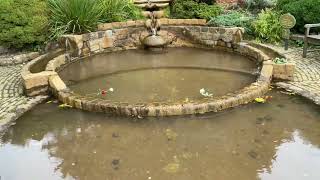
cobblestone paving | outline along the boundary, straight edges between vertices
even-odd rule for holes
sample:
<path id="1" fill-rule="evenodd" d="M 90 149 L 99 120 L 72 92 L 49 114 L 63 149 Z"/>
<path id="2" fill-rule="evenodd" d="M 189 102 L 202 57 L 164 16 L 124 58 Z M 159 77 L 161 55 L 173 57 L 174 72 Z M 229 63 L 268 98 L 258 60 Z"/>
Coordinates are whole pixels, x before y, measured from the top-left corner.
<path id="1" fill-rule="evenodd" d="M 34 98 L 29 98 L 23 95 L 23 90 L 22 81 L 20 73 L 22 65 L 12 66 L 0 67 L 0 134 L 7 127 L 11 125 L 18 117 L 31 108 L 39 102 L 45 99 L 47 97 L 41 96 Z"/>
<path id="2" fill-rule="evenodd" d="M 309 52 L 307 58 L 302 58 L 302 48 L 292 48 L 288 51 L 284 51 L 282 47 L 273 47 L 280 52 L 286 55 L 288 59 L 296 64 L 296 71 L 294 75 L 294 80 L 290 82 L 280 82 L 276 84 L 279 86 L 293 91 L 296 93 L 306 97 L 310 99 L 316 103 L 320 105 L 320 50 Z"/>

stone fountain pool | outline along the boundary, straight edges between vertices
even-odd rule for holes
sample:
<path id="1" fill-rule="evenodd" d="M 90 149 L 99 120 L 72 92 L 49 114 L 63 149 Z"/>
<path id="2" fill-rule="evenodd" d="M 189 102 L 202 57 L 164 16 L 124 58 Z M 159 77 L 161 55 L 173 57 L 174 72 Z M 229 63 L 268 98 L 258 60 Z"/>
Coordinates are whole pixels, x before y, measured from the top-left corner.
<path id="1" fill-rule="evenodd" d="M 134 50 L 122 52 L 98 55 L 85 60 L 79 61 L 71 64 L 60 71 L 59 74 L 61 78 L 74 93 L 84 96 L 88 96 L 95 98 L 112 102 L 118 102 L 134 104 L 141 103 L 171 103 L 189 101 L 198 101 L 205 98 L 198 92 L 203 88 L 211 92 L 215 98 L 238 90 L 256 81 L 254 73 L 258 71 L 256 62 L 246 57 L 224 52 L 191 48 L 178 48 L 176 49 L 169 49 L 167 53 L 156 54 L 142 50 Z M 107 90 L 113 88 L 113 93 Z"/>
<path id="2" fill-rule="evenodd" d="M 10 127 L 0 139 L 0 179 L 34 179 L 98 179 L 118 180 L 125 179 L 135 180 L 148 179 L 177 179 L 187 180 L 200 179 L 209 180 L 216 179 L 237 180 L 260 179 L 264 180 L 275 179 L 297 179 L 318 180 L 320 176 L 318 169 L 320 161 L 319 107 L 301 98 L 281 90 L 271 90 L 272 77 L 289 80 L 293 77 L 294 65 L 286 64 L 277 65 L 271 59 L 284 56 L 261 45 L 255 45 L 242 41 L 243 29 L 208 27 L 203 20 L 158 19 L 162 29 L 156 33 L 162 37 L 168 47 L 164 53 L 152 53 L 141 50 L 143 46 L 140 41 L 150 35 L 140 20 L 99 25 L 99 31 L 81 35 L 66 35 L 61 40 L 61 49 L 43 55 L 27 64 L 22 71 L 23 82 L 27 96 L 48 95 L 57 98 L 44 104 L 39 105 L 21 117 L 14 126 Z M 254 102 L 258 99 L 268 99 L 266 103 Z"/>

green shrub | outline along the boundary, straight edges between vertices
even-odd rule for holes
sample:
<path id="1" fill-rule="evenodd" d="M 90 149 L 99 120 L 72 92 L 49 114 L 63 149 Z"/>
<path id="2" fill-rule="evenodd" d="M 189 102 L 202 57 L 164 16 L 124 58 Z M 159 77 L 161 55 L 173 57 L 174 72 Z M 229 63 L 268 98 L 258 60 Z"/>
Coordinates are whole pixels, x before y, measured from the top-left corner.
<path id="1" fill-rule="evenodd" d="M 245 8 L 254 12 L 259 12 L 264 9 L 274 7 L 276 3 L 275 1 L 277 0 L 245 0 L 244 2 Z"/>
<path id="2" fill-rule="evenodd" d="M 283 29 L 281 25 L 279 20 L 280 16 L 280 13 L 276 11 L 273 11 L 269 9 L 265 10 L 262 10 L 262 12 L 258 14 L 258 18 L 257 19 L 253 24 L 256 37 L 259 40 L 268 42 L 272 43 L 276 43 L 280 41 L 282 38 Z"/>
<path id="3" fill-rule="evenodd" d="M 0 44 L 6 46 L 10 48 L 23 48 L 32 46 L 34 47 L 43 43 L 46 39 L 46 29 L 48 18 L 46 12 L 46 3 L 42 0 L 1 0 L 0 7 Z"/>
<path id="4" fill-rule="evenodd" d="M 48 6 L 51 14 L 50 19 L 51 32 L 52 32 L 51 38 L 56 38 L 63 34 L 68 33 L 83 33 L 90 32 L 96 29 L 99 21 L 102 14 L 102 10 L 96 0 L 48 0 Z"/>
<path id="5" fill-rule="evenodd" d="M 252 35 L 254 30 L 253 31 L 252 23 L 254 19 L 254 17 L 249 13 L 237 11 L 231 11 L 229 13 L 217 16 L 218 17 L 213 18 L 209 21 L 209 25 L 213 26 L 224 27 L 241 27 L 245 28 L 245 32 L 248 34 Z"/>
<path id="6" fill-rule="evenodd" d="M 130 19 L 134 20 L 139 19 L 143 17 L 140 9 L 135 6 L 131 0 L 100 0 L 101 6 L 103 9 L 102 17 L 101 17 L 103 22 L 109 22 L 124 21 Z"/>
<path id="7" fill-rule="evenodd" d="M 199 0 L 200 3 L 205 3 L 209 5 L 212 5 L 217 1 L 213 0 Z"/>
<path id="8" fill-rule="evenodd" d="M 291 13 L 296 18 L 297 22 L 295 29 L 297 31 L 301 33 L 305 32 L 304 31 L 304 25 L 307 24 L 320 23 L 320 0 L 278 0 L 277 7 L 277 9 L 282 11 L 284 13 Z"/>
<path id="9" fill-rule="evenodd" d="M 204 3 L 200 3 L 196 12 L 196 17 L 198 18 L 210 20 L 210 19 L 215 17 L 221 14 L 223 11 L 222 7 L 215 5 L 208 5 Z"/>
<path id="10" fill-rule="evenodd" d="M 194 18 L 198 15 L 196 15 L 196 11 L 198 8 L 198 3 L 192 0 L 176 0 L 173 5 L 172 10 L 172 15 L 174 18 L 189 19 Z"/>
<path id="11" fill-rule="evenodd" d="M 176 0 L 174 4 L 173 3 L 172 11 L 171 13 L 173 18 L 189 19 L 196 18 L 201 19 L 205 19 L 209 20 L 213 17 L 215 17 L 223 12 L 223 10 L 220 6 L 214 5 L 209 5 L 205 3 L 199 3 L 198 1 L 194 0 Z"/>

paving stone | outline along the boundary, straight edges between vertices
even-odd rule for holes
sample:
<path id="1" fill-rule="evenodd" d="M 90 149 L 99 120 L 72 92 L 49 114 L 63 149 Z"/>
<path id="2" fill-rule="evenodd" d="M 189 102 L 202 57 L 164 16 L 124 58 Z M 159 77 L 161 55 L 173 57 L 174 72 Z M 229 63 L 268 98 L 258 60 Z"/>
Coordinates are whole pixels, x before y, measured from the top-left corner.
<path id="1" fill-rule="evenodd" d="M 21 76 L 20 74 L 22 67 L 21 65 L 15 65 L 13 66 L 0 66 L 0 136 L 9 126 L 13 124 L 16 119 L 31 108 L 42 101 L 48 97 L 43 96 L 41 97 L 29 98 L 23 95 L 23 88 Z"/>

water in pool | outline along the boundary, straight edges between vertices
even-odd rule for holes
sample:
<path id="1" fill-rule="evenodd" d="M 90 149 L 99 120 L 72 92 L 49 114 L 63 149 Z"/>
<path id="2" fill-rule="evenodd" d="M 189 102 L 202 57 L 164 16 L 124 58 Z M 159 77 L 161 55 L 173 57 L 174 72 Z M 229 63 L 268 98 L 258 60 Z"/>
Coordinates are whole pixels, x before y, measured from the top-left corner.
<path id="1" fill-rule="evenodd" d="M 93 180 L 212 180 L 252 180 L 256 179 L 267 180 L 320 180 L 320 107 L 296 96 L 288 96 L 278 92 L 270 92 L 273 98 L 265 104 L 251 104 L 223 112 L 196 116 L 138 119 L 110 117 L 103 114 L 84 112 L 72 109 L 59 109 L 56 104 L 41 104 L 23 116 L 5 135 L 0 146 L 0 175 L 3 180 L 53 180 L 70 179 Z"/>
<path id="2" fill-rule="evenodd" d="M 238 90 L 255 81 L 256 77 L 252 73 L 257 70 L 257 66 L 255 62 L 246 57 L 235 54 L 210 50 L 187 48 L 171 49 L 163 54 L 156 54 L 141 50 L 136 50 L 104 54 L 94 56 L 71 64 L 59 73 L 62 78 L 74 92 L 83 95 L 96 97 L 107 100 L 119 102 L 137 103 L 148 102 L 173 102 L 189 100 L 197 100 L 203 98 L 199 92 L 200 89 L 204 88 L 215 96 L 220 96 Z M 110 88 L 114 88 L 113 92 L 105 93 L 98 95 L 100 91 L 106 91 Z"/>

